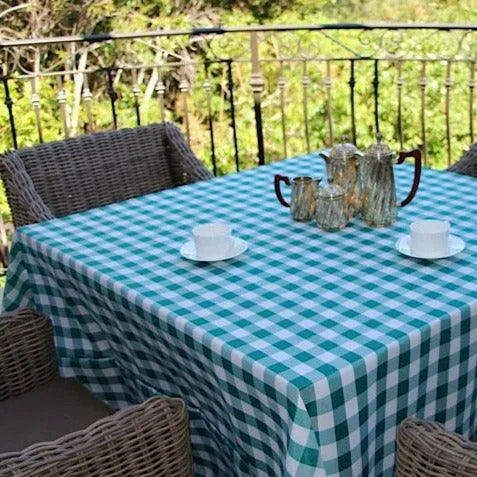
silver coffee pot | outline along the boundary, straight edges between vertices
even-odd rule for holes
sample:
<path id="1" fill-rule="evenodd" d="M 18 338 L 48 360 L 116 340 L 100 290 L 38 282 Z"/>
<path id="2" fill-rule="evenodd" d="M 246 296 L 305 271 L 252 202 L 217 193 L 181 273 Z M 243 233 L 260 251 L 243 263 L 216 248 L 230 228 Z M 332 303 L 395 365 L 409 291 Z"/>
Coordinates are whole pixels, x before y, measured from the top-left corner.
<path id="1" fill-rule="evenodd" d="M 401 152 L 397 155 L 391 151 L 390 147 L 382 141 L 381 135 L 377 135 L 377 142 L 366 151 L 360 165 L 361 187 L 361 205 L 362 219 L 371 227 L 388 227 L 393 225 L 397 216 L 397 207 L 402 207 L 410 203 L 416 194 L 419 185 L 421 173 L 421 154 L 420 150 Z M 406 199 L 398 203 L 396 197 L 396 191 L 393 167 L 393 163 L 402 164 L 407 157 L 413 157 L 415 161 L 414 176 L 412 187 Z"/>
<path id="2" fill-rule="evenodd" d="M 321 157 L 325 159 L 328 177 L 332 177 L 335 185 L 341 187 L 344 191 L 345 195 L 344 200 L 350 217 L 354 216 L 359 214 L 361 206 L 360 205 L 360 180 L 359 167 L 360 159 L 363 154 L 352 144 L 347 141 L 347 136 L 342 136 L 341 143 L 337 144 L 331 149 L 326 149 L 320 152 Z"/>

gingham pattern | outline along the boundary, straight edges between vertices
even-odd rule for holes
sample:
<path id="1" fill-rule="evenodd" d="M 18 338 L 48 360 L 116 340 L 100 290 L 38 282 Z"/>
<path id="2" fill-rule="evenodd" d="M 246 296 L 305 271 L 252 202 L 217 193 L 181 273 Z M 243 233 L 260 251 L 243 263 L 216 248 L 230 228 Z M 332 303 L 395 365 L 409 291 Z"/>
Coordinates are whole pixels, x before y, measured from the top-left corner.
<path id="1" fill-rule="evenodd" d="M 445 422 L 449 428 L 467 434 L 475 428 L 477 389 L 477 289 L 476 180 L 447 172 L 424 170 L 421 186 L 414 203 L 400 210 L 397 225 L 387 229 L 370 229 L 357 218 L 341 233 L 324 233 L 312 223 L 295 223 L 273 195 L 273 174 L 322 174 L 322 161 L 314 154 L 218 179 L 174 189 L 18 230 L 13 242 L 5 298 L 7 310 L 30 304 L 53 317 L 62 373 L 79 375 L 92 390 L 117 407 L 159 393 L 185 397 L 190 410 L 197 475 L 312 476 L 392 476 L 396 425 L 407 415 Z M 415 260 L 397 254 L 394 248 L 397 238 L 405 233 L 411 221 L 422 218 L 450 219 L 453 233 L 466 240 L 466 249 L 456 257 L 432 262 Z M 233 223 L 236 235 L 249 242 L 249 249 L 241 258 L 210 264 L 186 262 L 177 251 L 189 237 L 193 224 L 224 218 Z M 395 167 L 400 197 L 410 188 L 412 169 L 407 165 Z"/>

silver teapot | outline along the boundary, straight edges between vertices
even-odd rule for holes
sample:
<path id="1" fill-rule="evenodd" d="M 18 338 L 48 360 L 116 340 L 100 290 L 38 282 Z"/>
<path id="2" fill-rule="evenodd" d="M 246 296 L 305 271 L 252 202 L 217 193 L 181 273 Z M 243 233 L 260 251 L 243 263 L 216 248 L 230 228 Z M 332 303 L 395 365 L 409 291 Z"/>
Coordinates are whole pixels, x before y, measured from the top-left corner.
<path id="1" fill-rule="evenodd" d="M 326 149 L 320 152 L 321 157 L 325 159 L 328 177 L 332 177 L 335 185 L 341 187 L 344 191 L 345 195 L 344 200 L 350 217 L 354 216 L 359 214 L 361 208 L 359 162 L 363 154 L 352 144 L 348 142 L 346 136 L 342 136 L 342 143 L 337 144 L 331 149 Z"/>
<path id="2" fill-rule="evenodd" d="M 361 189 L 361 211 L 363 220 L 371 227 L 388 227 L 393 225 L 397 216 L 397 208 L 402 207 L 410 203 L 416 194 L 419 185 L 421 173 L 421 154 L 420 150 L 401 152 L 397 155 L 391 151 L 388 145 L 382 142 L 382 137 L 378 135 L 376 144 L 372 145 L 365 153 L 360 165 Z M 407 157 L 413 157 L 415 160 L 414 177 L 412 186 L 407 198 L 398 204 L 396 197 L 396 190 L 393 169 L 393 163 L 402 164 Z"/>

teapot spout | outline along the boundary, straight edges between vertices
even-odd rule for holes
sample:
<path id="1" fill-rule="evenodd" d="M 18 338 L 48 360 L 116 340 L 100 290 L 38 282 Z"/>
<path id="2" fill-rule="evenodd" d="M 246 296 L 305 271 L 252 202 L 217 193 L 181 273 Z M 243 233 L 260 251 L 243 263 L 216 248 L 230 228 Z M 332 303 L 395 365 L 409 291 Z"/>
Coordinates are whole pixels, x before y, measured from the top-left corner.
<path id="1" fill-rule="evenodd" d="M 319 156 L 323 158 L 327 164 L 329 162 L 331 154 L 331 148 L 326 148 L 324 149 L 323 149 L 318 152 Z"/>

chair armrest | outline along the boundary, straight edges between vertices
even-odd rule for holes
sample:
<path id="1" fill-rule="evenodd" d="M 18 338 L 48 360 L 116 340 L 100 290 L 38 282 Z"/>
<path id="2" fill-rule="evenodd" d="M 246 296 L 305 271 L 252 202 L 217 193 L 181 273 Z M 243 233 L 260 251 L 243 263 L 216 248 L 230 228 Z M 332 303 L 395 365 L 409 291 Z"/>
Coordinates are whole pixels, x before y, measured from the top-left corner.
<path id="1" fill-rule="evenodd" d="M 35 444 L 17 453 L 0 454 L 0 475 L 62 475 L 66 473 L 70 476 L 99 475 L 103 477 L 145 475 L 175 477 L 189 477 L 193 476 L 187 409 L 183 400 L 176 398 L 153 397 L 141 404 L 131 406 L 98 421 L 87 428 L 64 436 L 55 441 Z"/>
<path id="2" fill-rule="evenodd" d="M 165 142 L 168 159 L 176 185 L 180 185 L 188 183 L 192 183 L 213 178 L 213 176 L 202 163 L 194 154 L 186 142 L 180 130 L 174 123 L 164 123 L 165 133 Z"/>
<path id="3" fill-rule="evenodd" d="M 407 418 L 399 426 L 397 437 L 397 457 L 395 477 L 432 477 L 450 475 L 457 477 L 470 477 L 477 476 L 477 444 L 456 433 L 447 431 L 441 424 L 413 418 Z"/>
<path id="4" fill-rule="evenodd" d="M 52 331 L 52 326 L 48 317 L 40 315 L 33 310 L 25 309 L 10 313 L 4 313 L 0 315 L 0 400 L 21 394 L 38 385 L 49 381 L 57 375 L 57 366 Z"/>
<path id="5" fill-rule="evenodd" d="M 6 189 L 8 201 L 10 206 L 15 227 L 35 223 L 54 218 L 54 216 L 50 210 L 46 205 L 38 193 L 26 169 L 23 161 L 18 152 L 13 151 L 2 155 L 0 162 L 0 174 L 4 182 Z"/>

